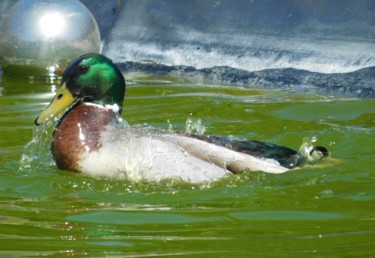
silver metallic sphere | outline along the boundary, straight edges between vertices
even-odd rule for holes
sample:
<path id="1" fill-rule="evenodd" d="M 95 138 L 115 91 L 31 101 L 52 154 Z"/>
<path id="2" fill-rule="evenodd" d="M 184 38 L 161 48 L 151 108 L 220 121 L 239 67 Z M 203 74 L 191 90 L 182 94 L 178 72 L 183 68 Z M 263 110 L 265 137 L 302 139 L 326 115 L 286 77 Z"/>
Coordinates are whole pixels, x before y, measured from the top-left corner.
<path id="1" fill-rule="evenodd" d="M 4 71 L 11 70 L 19 72 L 33 73 L 37 72 L 47 74 L 63 68 L 68 62 L 79 55 L 90 52 L 100 52 L 100 33 L 95 19 L 87 8 L 77 0 L 19 0 L 4 16 L 0 25 L 0 61 Z"/>

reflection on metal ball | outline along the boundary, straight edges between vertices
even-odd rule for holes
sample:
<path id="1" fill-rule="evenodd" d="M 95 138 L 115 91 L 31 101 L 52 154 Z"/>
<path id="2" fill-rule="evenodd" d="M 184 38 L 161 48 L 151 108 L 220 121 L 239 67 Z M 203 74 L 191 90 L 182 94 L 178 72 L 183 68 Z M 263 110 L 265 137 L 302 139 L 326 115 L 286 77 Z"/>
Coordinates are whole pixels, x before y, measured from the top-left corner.
<path id="1" fill-rule="evenodd" d="M 100 33 L 95 19 L 87 8 L 77 0 L 21 0 L 12 7 L 4 16 L 0 25 L 0 58 L 1 64 L 4 70 L 31 73 L 49 73 L 62 69 L 71 60 L 79 55 L 90 52 L 100 52 Z"/>

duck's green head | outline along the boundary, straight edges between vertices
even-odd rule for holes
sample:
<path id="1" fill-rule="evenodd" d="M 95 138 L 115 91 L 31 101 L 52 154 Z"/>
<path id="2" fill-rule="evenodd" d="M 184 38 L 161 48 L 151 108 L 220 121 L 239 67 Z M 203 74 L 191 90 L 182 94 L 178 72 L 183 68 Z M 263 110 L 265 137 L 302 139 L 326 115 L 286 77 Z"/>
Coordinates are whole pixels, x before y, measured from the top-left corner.
<path id="1" fill-rule="evenodd" d="M 80 103 L 89 102 L 104 105 L 117 105 L 121 113 L 125 92 L 125 81 L 123 75 L 110 59 L 100 54 L 85 54 L 73 60 L 65 70 L 62 79 L 59 89 L 58 89 L 54 98 L 51 102 L 35 121 L 36 126 L 47 121 L 66 110 L 72 103 Z"/>

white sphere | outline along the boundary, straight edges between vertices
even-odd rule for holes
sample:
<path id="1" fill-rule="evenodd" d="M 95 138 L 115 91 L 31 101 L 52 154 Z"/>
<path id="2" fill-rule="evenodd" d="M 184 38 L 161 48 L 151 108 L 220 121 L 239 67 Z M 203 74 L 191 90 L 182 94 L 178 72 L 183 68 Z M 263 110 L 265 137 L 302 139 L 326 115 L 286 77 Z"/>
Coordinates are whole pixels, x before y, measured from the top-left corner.
<path id="1" fill-rule="evenodd" d="M 12 7 L 8 11 L 3 18 L 0 25 L 0 56 L 1 64 L 5 71 L 10 70 L 21 72 L 33 73 L 38 72 L 53 72 L 57 69 L 62 69 L 74 58 L 85 53 L 100 51 L 100 33 L 95 19 L 87 8 L 77 0 L 21 0 Z"/>

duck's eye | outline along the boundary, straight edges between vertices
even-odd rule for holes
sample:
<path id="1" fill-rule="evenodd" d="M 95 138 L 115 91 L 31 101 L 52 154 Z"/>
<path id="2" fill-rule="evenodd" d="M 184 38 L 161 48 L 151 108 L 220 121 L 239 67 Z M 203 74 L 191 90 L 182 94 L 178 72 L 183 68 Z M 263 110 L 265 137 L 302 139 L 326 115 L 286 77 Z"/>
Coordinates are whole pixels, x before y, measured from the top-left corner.
<path id="1" fill-rule="evenodd" d="M 81 65 L 83 66 L 80 66 L 78 71 L 79 71 L 80 74 L 86 73 L 89 69 L 89 66 L 85 65 Z"/>
<path id="2" fill-rule="evenodd" d="M 63 94 L 59 94 L 57 97 L 57 100 L 60 100 L 63 96 Z"/>

